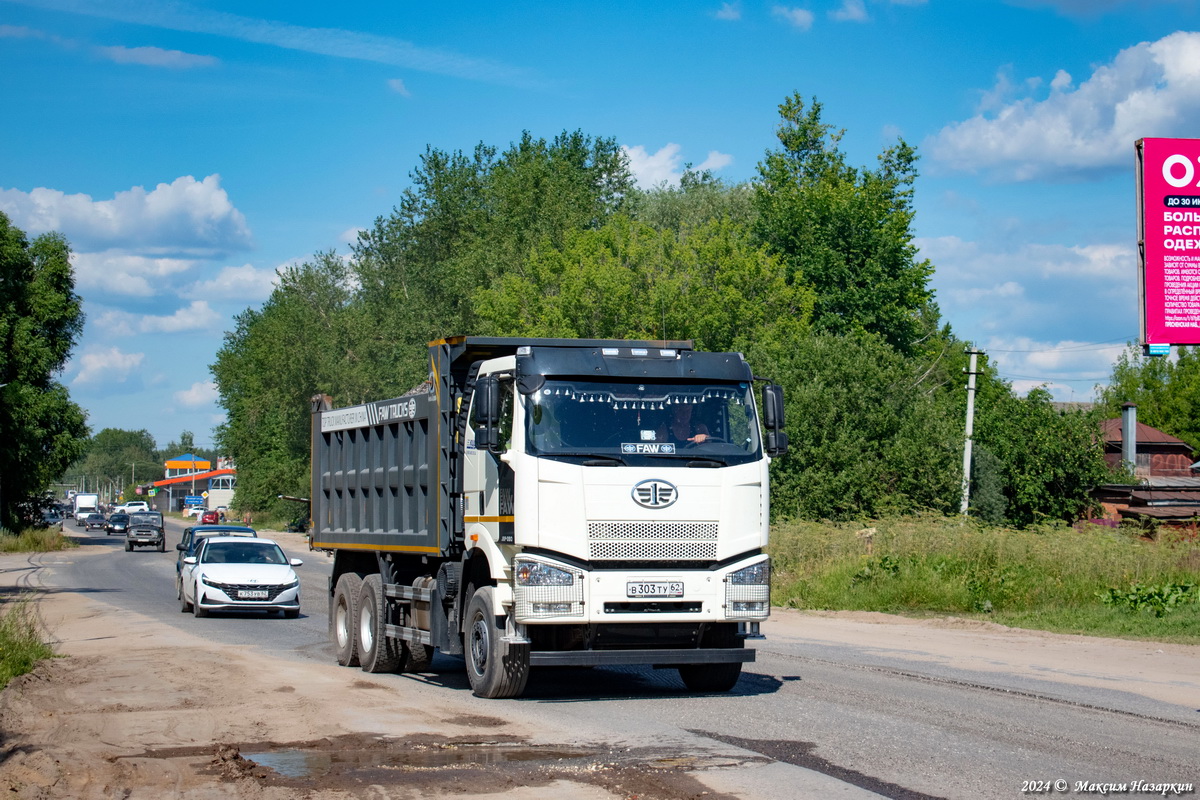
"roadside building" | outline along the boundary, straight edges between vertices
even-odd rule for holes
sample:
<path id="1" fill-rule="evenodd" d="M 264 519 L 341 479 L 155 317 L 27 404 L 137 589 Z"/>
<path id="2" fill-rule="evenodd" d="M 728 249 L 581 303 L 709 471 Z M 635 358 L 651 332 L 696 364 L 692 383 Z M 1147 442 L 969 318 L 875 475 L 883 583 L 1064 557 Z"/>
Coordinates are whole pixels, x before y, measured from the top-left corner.
<path id="1" fill-rule="evenodd" d="M 188 453 L 164 461 L 164 478 L 151 484 L 154 493 L 151 499 L 152 506 L 159 511 L 181 511 L 188 505 L 201 505 L 210 509 L 230 505 L 236 485 L 236 467 L 225 459 L 218 459 L 215 470 L 211 461 Z"/>
<path id="2" fill-rule="evenodd" d="M 1136 484 L 1111 484 L 1097 487 L 1093 495 L 1102 505 L 1105 519 L 1115 522 L 1125 519 L 1175 524 L 1193 523 L 1200 514 L 1200 463 L 1195 460 L 1192 447 L 1186 442 L 1140 422 L 1134 422 L 1135 433 L 1130 448 L 1126 447 L 1131 420 L 1109 419 L 1102 422 L 1102 433 L 1105 445 L 1105 458 L 1114 468 L 1124 461 L 1131 462 Z"/>

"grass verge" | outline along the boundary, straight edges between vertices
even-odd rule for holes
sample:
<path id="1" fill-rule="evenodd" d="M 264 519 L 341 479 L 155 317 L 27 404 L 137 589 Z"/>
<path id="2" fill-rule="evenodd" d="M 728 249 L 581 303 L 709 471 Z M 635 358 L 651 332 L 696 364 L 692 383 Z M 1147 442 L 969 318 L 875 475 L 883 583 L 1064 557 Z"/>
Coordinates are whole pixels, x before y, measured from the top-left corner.
<path id="1" fill-rule="evenodd" d="M 54 656 L 53 649 L 42 640 L 40 628 L 31 601 L 27 599 L 20 599 L 0 605 L 0 689 L 4 688 L 13 678 L 31 671 L 40 660 Z"/>
<path id="2" fill-rule="evenodd" d="M 916 615 L 947 614 L 985 619 L 1011 626 L 1092 635 L 1200 644 L 1200 542 L 1167 532 L 1151 542 L 1121 530 L 1088 525 L 1078 528 L 1056 525 L 1017 530 L 982 525 L 976 521 L 928 515 L 880 520 L 868 525 L 803 522 L 782 523 L 772 531 L 773 603 L 787 607 L 835 610 L 863 610 Z"/>
<path id="3" fill-rule="evenodd" d="M 55 551 L 77 547 L 78 543 L 68 537 L 57 527 L 31 528 L 14 535 L 6 530 L 0 530 L 0 553 L 33 552 L 44 552 Z"/>

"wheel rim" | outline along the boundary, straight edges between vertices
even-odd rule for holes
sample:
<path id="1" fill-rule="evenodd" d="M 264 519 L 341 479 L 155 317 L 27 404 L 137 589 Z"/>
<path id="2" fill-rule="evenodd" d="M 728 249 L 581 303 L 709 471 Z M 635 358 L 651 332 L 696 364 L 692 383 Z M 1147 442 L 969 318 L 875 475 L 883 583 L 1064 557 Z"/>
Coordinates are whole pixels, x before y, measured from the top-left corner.
<path id="1" fill-rule="evenodd" d="M 360 611 L 360 640 L 362 647 L 362 652 L 368 653 L 372 651 L 374 630 L 373 629 L 373 609 L 364 605 Z"/>
<path id="2" fill-rule="evenodd" d="M 472 668 L 476 674 L 480 676 L 484 675 L 487 667 L 490 633 L 486 619 L 478 616 L 473 622 L 471 629 L 470 646 Z"/>
<path id="3" fill-rule="evenodd" d="M 349 638 L 348 609 L 344 602 L 340 602 L 337 607 L 335 613 L 335 631 L 339 648 L 344 648 L 348 646 Z"/>

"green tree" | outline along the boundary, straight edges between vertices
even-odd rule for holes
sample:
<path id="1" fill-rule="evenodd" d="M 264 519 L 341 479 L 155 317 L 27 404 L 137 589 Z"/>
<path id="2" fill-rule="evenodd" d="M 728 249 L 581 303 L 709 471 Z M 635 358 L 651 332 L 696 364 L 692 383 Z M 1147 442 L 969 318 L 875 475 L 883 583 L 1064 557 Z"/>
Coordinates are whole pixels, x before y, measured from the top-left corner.
<path id="1" fill-rule="evenodd" d="M 81 301 L 75 291 L 69 244 L 60 234 L 44 234 L 29 242 L 23 231 L 11 225 L 7 216 L 0 212 L 0 385 L 0 468 L 0 524 L 11 526 L 18 523 L 16 508 L 34 503 L 82 452 L 88 432 L 85 412 L 71 400 L 65 387 L 57 380 L 83 328 Z"/>
<path id="2" fill-rule="evenodd" d="M 756 373 L 769 377 L 785 386 L 787 431 L 790 439 L 790 453 L 772 464 L 772 512 L 780 517 L 847 519 L 923 509 L 948 511 L 955 507 L 961 482 L 962 426 L 956 415 L 958 399 L 948 392 L 936 392 L 938 380 L 953 367 L 940 361 L 928 365 L 905 358 L 872 334 L 841 336 L 828 333 L 815 333 L 792 341 L 763 340 L 746 351 Z"/>
<path id="3" fill-rule="evenodd" d="M 754 203 L 755 191 L 751 184 L 745 183 L 730 185 L 713 176 L 710 171 L 694 171 L 689 168 L 682 175 L 679 188 L 664 184 L 648 190 L 639 190 L 630 195 L 628 214 L 660 231 L 672 231 L 679 234 L 688 229 L 694 229 L 715 221 L 727 221 L 742 229 L 750 229 L 757 214 Z"/>
<path id="4" fill-rule="evenodd" d="M 1183 440 L 1196 449 L 1200 448 L 1200 352 L 1194 347 L 1179 346 L 1175 358 L 1143 356 L 1139 346 L 1131 345 L 1117 358 L 1108 386 L 1098 387 L 1098 406 L 1104 418 L 1118 418 L 1125 402 L 1135 402 L 1139 421 Z"/>
<path id="5" fill-rule="evenodd" d="M 1095 486 L 1112 480 L 1112 474 L 1103 457 L 1103 444 L 1099 435 L 1099 416 L 1093 412 L 1060 412 L 1053 407 L 1051 395 L 1043 388 L 1032 389 L 1025 398 L 1016 398 L 1004 384 L 996 384 L 981 391 L 976 429 L 976 440 L 996 458 L 1001 476 L 1008 520 L 1022 526 L 1046 519 L 1074 521 L 1091 506 L 1090 492 Z"/>
<path id="6" fill-rule="evenodd" d="M 780 261 L 752 243 L 746 231 L 727 221 L 711 221 L 683 234 L 657 230 L 619 214 L 600 229 L 576 231 L 558 248 L 545 241 L 521 269 L 506 273 L 495 286 L 478 291 L 479 310 L 486 331 L 497 335 L 603 338 L 692 339 L 700 350 L 737 350 L 760 338 L 791 340 L 806 328 L 814 298 L 807 289 L 788 284 Z"/>
<path id="7" fill-rule="evenodd" d="M 917 175 L 915 150 L 903 140 L 880 153 L 876 170 L 852 168 L 838 147 L 843 133 L 822 121 L 822 105 L 815 100 L 807 107 L 797 93 L 780 105 L 779 148 L 767 152 L 759 167 L 760 180 L 756 187 L 757 233 L 790 267 L 790 280 L 806 283 L 816 291 L 815 328 L 841 335 L 861 330 L 878 335 L 898 351 L 908 354 L 928 334 L 929 322 L 923 319 L 933 294 L 927 284 L 933 268 L 927 260 L 918 261 L 912 239 L 912 186 Z"/>
<path id="8" fill-rule="evenodd" d="M 80 485 L 85 478 L 88 486 L 113 487 L 113 496 L 123 492 L 126 500 L 133 499 L 130 493 L 131 487 L 161 478 L 163 468 L 152 435 L 146 430 L 131 431 L 113 428 L 105 428 L 94 435 L 87 443 L 84 455 L 67 469 L 64 475 L 64 481 Z"/>

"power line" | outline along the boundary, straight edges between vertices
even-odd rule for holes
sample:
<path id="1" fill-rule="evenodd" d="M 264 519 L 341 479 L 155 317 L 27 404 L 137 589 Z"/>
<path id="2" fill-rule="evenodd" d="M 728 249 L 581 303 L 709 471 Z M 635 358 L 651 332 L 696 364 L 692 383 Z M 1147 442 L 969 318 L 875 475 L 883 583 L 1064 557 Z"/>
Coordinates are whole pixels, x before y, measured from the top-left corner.
<path id="1" fill-rule="evenodd" d="M 1113 344 L 1122 342 L 1127 343 L 1136 340 L 1136 337 L 1129 336 L 1102 342 L 1085 343 L 1064 347 L 1020 350 L 1016 349 L 1005 350 L 988 347 L 988 353 L 1042 353 L 1099 350 L 1107 349 Z"/>
<path id="2" fill-rule="evenodd" d="M 1002 377 L 1008 379 L 1037 380 L 1041 380 L 1053 382 L 1079 382 L 1105 380 L 1112 376 L 1104 375 L 1088 377 L 1087 376 L 1074 378 L 1055 377 L 1045 376 L 1034 376 L 1020 375 L 1002 372 L 997 372 Z"/>

